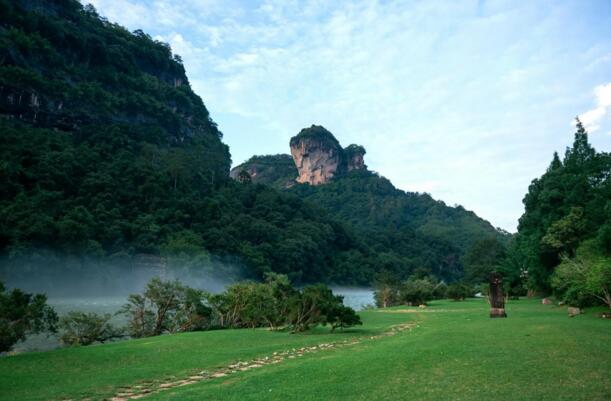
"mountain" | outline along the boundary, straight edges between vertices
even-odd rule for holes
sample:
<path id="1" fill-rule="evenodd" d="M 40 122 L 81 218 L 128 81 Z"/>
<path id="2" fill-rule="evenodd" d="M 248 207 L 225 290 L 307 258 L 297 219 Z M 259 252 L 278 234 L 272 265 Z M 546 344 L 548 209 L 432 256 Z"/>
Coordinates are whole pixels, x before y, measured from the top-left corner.
<path id="1" fill-rule="evenodd" d="M 365 149 L 357 144 L 342 148 L 338 140 L 324 127 L 314 125 L 302 130 L 290 140 L 290 149 L 294 166 L 289 166 L 289 155 L 255 156 L 231 170 L 234 178 L 242 171 L 248 173 L 252 182 L 283 188 L 324 209 L 337 219 L 350 225 L 353 230 L 361 234 L 364 241 L 371 243 L 377 240 L 384 252 L 398 253 L 406 264 L 389 270 L 400 271 L 404 268 L 411 271 L 419 267 L 425 268 L 446 279 L 456 278 L 462 274 L 461 258 L 476 241 L 492 237 L 506 243 L 508 235 L 496 229 L 488 222 L 460 206 L 450 207 L 426 194 L 405 192 L 394 187 L 390 181 L 368 170 L 364 162 Z"/>
<path id="2" fill-rule="evenodd" d="M 342 148 L 332 134 L 320 126 L 309 127 L 291 140 L 291 154 L 251 158 L 243 172 L 234 170 L 229 179 L 230 153 L 201 99 L 192 91 L 180 58 L 173 55 L 169 46 L 140 31 L 132 32 L 99 16 L 92 6 L 84 7 L 76 0 L 0 0 L 0 219 L 0 280 L 8 270 L 26 273 L 37 264 L 54 273 L 80 274 L 81 269 L 93 269 L 109 275 L 104 264 L 133 266 L 140 260 L 154 261 L 159 266 L 209 270 L 221 274 L 227 270 L 238 271 L 241 276 L 258 279 L 268 272 L 286 273 L 294 282 L 323 282 L 349 284 L 370 284 L 378 272 L 389 271 L 403 278 L 415 272 L 431 273 L 448 280 L 461 278 L 463 251 L 477 238 L 500 235 L 489 224 L 461 208 L 450 208 L 426 195 L 404 193 L 366 169 L 363 148 L 355 145 Z"/>
<path id="3" fill-rule="evenodd" d="M 140 260 L 156 260 L 159 266 L 179 265 L 205 269 L 238 271 L 241 276 L 261 278 L 268 270 L 287 274 L 295 281 L 354 281 L 350 273 L 332 276 L 338 255 L 359 246 L 348 235 L 342 225 L 299 197 L 259 185 L 242 185 L 229 179 L 230 153 L 201 99 L 192 91 L 179 56 L 173 56 L 169 46 L 140 31 L 131 32 L 100 17 L 93 7 L 72 0 L 16 1 L 0 0 L 0 245 L 0 279 L 4 268 L 23 272 L 37 264 L 62 272 L 73 266 L 104 270 L 104 263 L 133 266 Z"/>

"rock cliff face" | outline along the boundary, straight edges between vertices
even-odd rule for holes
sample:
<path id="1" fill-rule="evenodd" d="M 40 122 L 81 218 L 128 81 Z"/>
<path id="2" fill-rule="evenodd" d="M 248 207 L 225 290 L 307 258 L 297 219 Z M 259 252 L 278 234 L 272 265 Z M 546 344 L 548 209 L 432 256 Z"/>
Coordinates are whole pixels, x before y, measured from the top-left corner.
<path id="1" fill-rule="evenodd" d="M 298 172 L 297 182 L 315 185 L 328 183 L 333 177 L 346 172 L 366 168 L 363 157 L 366 149 L 357 145 L 351 145 L 343 150 L 336 138 L 322 126 L 313 125 L 309 128 L 303 129 L 299 134 L 291 139 L 290 144 L 291 154 Z"/>
<path id="2" fill-rule="evenodd" d="M 230 175 L 234 180 L 239 180 L 242 172 L 247 173 L 251 182 L 269 185 L 279 188 L 287 188 L 299 183 L 307 183 L 311 185 L 316 185 L 328 183 L 335 177 L 356 170 L 365 170 L 367 167 L 364 162 L 365 149 L 361 146 L 352 144 L 343 149 L 333 134 L 321 126 L 312 125 L 311 127 L 302 129 L 290 142 L 291 155 L 284 154 L 260 156 L 254 156 L 245 162 L 233 168 Z"/>

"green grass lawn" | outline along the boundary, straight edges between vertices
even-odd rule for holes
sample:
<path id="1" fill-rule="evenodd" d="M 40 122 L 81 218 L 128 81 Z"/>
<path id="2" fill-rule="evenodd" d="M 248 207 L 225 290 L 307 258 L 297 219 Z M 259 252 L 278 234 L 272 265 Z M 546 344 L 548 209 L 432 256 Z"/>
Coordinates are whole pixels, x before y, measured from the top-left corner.
<path id="1" fill-rule="evenodd" d="M 400 310 L 362 312 L 364 327 L 333 335 L 323 328 L 306 335 L 295 335 L 257 330 L 234 330 L 173 335 L 97 346 L 18 355 L 0 359 L 0 400 L 43 400 L 92 396 L 96 399 L 113 394 L 118 387 L 146 381 L 163 381 L 172 376 L 181 377 L 203 369 L 225 366 L 232 362 L 270 354 L 275 351 L 355 337 L 366 338 L 357 344 L 286 360 L 282 363 L 176 388 L 143 398 L 150 401 L 229 400 L 415 400 L 611 400 L 611 321 L 597 318 L 591 313 L 568 319 L 564 309 L 540 304 L 538 300 L 511 302 L 507 307 L 509 319 L 490 319 L 487 315 L 487 304 L 479 299 L 463 302 L 434 301 L 428 309 L 405 313 Z M 420 321 L 417 328 L 393 336 L 370 341 L 369 336 L 410 320 Z"/>

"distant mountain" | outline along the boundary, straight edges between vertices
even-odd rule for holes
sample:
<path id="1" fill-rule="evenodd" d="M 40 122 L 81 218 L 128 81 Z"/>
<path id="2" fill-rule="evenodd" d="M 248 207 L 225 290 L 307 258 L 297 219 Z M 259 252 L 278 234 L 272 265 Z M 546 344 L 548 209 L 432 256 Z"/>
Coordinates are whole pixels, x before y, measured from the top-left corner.
<path id="1" fill-rule="evenodd" d="M 289 142 L 294 165 L 289 164 L 289 155 L 255 156 L 231 170 L 235 178 L 242 170 L 250 175 L 252 182 L 287 189 L 301 198 L 320 206 L 342 222 L 346 222 L 370 244 L 377 240 L 383 252 L 396 253 L 410 260 L 410 271 L 420 267 L 430 270 L 441 277 L 455 278 L 461 275 L 460 259 L 473 243 L 481 239 L 493 237 L 505 242 L 509 235 L 496 229 L 488 222 L 460 206 L 451 207 L 427 194 L 405 192 L 394 187 L 390 181 L 367 170 L 364 160 L 365 149 L 355 144 L 343 149 L 338 140 L 324 127 L 314 125 L 303 130 Z M 436 255 L 431 260 L 427 255 Z"/>

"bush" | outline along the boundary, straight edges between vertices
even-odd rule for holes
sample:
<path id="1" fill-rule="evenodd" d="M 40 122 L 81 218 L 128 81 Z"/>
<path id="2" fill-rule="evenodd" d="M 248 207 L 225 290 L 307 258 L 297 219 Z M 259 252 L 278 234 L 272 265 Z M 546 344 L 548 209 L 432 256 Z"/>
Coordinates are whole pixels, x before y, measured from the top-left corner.
<path id="1" fill-rule="evenodd" d="M 59 319 L 59 326 L 62 331 L 60 340 L 63 344 L 70 345 L 89 345 L 98 342 L 102 343 L 117 338 L 123 337 L 123 331 L 114 327 L 109 322 L 112 316 L 108 314 L 101 315 L 96 313 L 88 313 L 77 311 L 72 311 Z"/>
<path id="2" fill-rule="evenodd" d="M 437 284 L 436 284 L 433 290 L 433 299 L 443 299 L 447 297 L 447 293 L 448 287 L 443 281 L 441 281 Z"/>
<path id="3" fill-rule="evenodd" d="M 428 278 L 416 279 L 410 277 L 402 286 L 400 290 L 399 297 L 401 301 L 409 305 L 416 305 L 425 304 L 433 298 L 434 285 Z"/>
<path id="4" fill-rule="evenodd" d="M 473 296 L 473 292 L 471 287 L 465 284 L 459 283 L 455 283 L 448 286 L 446 296 L 455 301 L 461 301 L 467 298 Z"/>
<path id="5" fill-rule="evenodd" d="M 552 276 L 551 283 L 556 295 L 566 303 L 573 306 L 582 307 L 603 303 L 611 309 L 611 258 L 600 251 L 599 246 L 595 241 L 587 241 L 579 247 L 574 258 L 564 257 Z"/>
<path id="6" fill-rule="evenodd" d="M 167 332 L 175 332 L 201 330 L 209 326 L 211 314 L 211 308 L 205 303 L 209 294 L 186 286 L 177 281 L 163 281 L 158 278 L 154 278 L 149 281 L 143 294 L 133 294 L 128 297 L 128 302 L 123 308 L 121 312 L 129 316 L 129 320 L 127 328 L 130 335 L 137 338 L 157 335 Z"/>
<path id="7" fill-rule="evenodd" d="M 268 327 L 273 330 L 288 326 L 295 332 L 304 331 L 319 324 L 331 326 L 332 331 L 361 324 L 360 318 L 355 311 L 343 304 L 343 297 L 334 295 L 328 287 L 322 284 L 308 286 L 300 291 L 291 286 L 287 276 L 271 273 L 266 275 L 266 280 L 262 283 L 246 281 L 230 285 L 221 294 L 210 294 L 183 285 L 177 281 L 165 281 L 155 278 L 148 283 L 144 294 L 131 294 L 122 311 L 130 317 L 127 329 L 131 337 L 143 337 L 157 335 L 167 332 L 175 332 L 201 330 L 212 328 L 245 328 Z"/>

